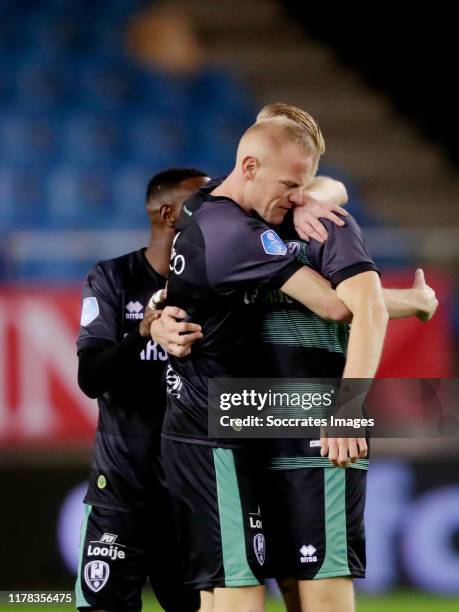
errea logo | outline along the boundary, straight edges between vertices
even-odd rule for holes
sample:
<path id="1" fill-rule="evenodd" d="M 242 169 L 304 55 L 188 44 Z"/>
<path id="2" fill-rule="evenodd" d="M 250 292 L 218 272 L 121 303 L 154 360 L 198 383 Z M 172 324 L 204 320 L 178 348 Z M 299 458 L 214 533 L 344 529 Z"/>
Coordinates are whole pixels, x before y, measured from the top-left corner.
<path id="1" fill-rule="evenodd" d="M 126 319 L 143 319 L 143 313 L 140 312 L 143 310 L 143 306 L 140 302 L 136 301 L 135 302 L 131 301 L 125 307 L 128 312 L 125 314 Z"/>
<path id="2" fill-rule="evenodd" d="M 307 546 L 303 545 L 300 550 L 301 556 L 301 563 L 310 563 L 317 562 L 317 556 L 315 556 L 316 550 L 315 546 L 309 545 Z"/>

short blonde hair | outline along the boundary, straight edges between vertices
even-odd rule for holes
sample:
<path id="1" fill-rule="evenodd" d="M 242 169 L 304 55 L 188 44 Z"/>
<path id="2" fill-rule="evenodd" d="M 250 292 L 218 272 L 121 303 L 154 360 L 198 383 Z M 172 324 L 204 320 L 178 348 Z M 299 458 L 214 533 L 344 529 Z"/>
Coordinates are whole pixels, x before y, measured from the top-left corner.
<path id="1" fill-rule="evenodd" d="M 284 103 L 279 102 L 269 104 L 263 107 L 257 115 L 256 122 L 277 119 L 286 119 L 291 122 L 300 127 L 306 132 L 307 136 L 311 141 L 319 156 L 323 155 L 325 151 L 325 142 L 318 124 L 310 114 L 300 108 Z"/>

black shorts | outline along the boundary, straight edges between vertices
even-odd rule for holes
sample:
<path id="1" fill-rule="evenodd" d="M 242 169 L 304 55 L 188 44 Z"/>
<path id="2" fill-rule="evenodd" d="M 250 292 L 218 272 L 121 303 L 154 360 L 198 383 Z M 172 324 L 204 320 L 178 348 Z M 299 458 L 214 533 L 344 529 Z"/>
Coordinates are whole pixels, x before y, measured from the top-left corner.
<path id="1" fill-rule="evenodd" d="M 244 449 L 217 448 L 206 445 L 163 439 L 162 452 L 167 484 L 170 493 L 179 530 L 179 545 L 185 556 L 184 564 L 185 584 L 190 589 L 212 589 L 216 587 L 236 587 L 261 585 L 265 558 L 265 543 L 256 488 L 257 464 L 251 453 Z"/>
<path id="2" fill-rule="evenodd" d="M 169 502 L 165 505 L 159 502 L 155 507 L 141 512 L 129 512 L 102 508 L 85 504 L 84 520 L 81 528 L 79 564 L 76 585 L 76 603 L 79 610 L 100 609 L 121 612 L 141 609 L 141 591 L 148 577 L 159 602 L 167 612 L 196 611 L 199 606 L 199 594 L 185 591 L 183 583 L 183 568 L 177 544 L 175 524 L 173 524 Z"/>
<path id="3" fill-rule="evenodd" d="M 298 469 L 280 470 L 265 470 L 262 507 L 268 554 L 266 568 L 266 576 L 279 578 L 292 577 L 303 580 L 348 576 L 364 579 L 366 566 L 365 545 L 364 514 L 367 470 L 359 467 L 337 468 L 329 467 L 307 468 L 303 467 Z"/>

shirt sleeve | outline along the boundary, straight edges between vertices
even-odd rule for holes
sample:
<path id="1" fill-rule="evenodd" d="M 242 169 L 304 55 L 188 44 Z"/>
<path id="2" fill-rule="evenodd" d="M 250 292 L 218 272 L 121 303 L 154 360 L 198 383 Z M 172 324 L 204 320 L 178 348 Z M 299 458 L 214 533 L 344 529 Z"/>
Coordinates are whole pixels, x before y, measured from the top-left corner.
<path id="1" fill-rule="evenodd" d="M 350 215 L 345 218 L 346 226 L 339 227 L 329 220 L 321 219 L 328 232 L 328 238 L 323 244 L 315 240 L 310 241 L 308 249 L 308 256 L 314 269 L 330 281 L 334 288 L 346 279 L 367 271 L 376 271 L 379 275 L 379 270 L 368 252 L 361 230 L 354 218 Z"/>
<path id="2" fill-rule="evenodd" d="M 110 345 L 118 341 L 120 334 L 120 310 L 121 294 L 116 285 L 112 270 L 108 270 L 104 265 L 99 263 L 89 273 L 84 283 L 82 293 L 82 303 L 80 329 L 77 341 L 78 350 L 91 346 Z"/>
<path id="3" fill-rule="evenodd" d="M 122 295 L 121 290 L 118 286 L 114 270 L 105 264 L 98 264 L 88 275 L 83 286 L 82 305 L 80 331 L 77 343 L 79 360 L 78 375 L 78 380 L 80 387 L 86 395 L 93 398 L 98 397 L 109 390 L 114 388 L 121 379 L 133 356 L 138 354 L 145 346 L 149 339 L 141 336 L 138 326 L 123 337 L 121 326 L 122 306 Z"/>
<path id="4" fill-rule="evenodd" d="M 207 215 L 205 221 L 201 226 L 205 244 L 206 256 L 206 266 L 208 281 L 211 287 L 217 290 L 231 289 L 232 285 L 244 283 L 270 283 L 274 286 L 280 287 L 303 265 L 287 252 L 287 246 L 274 230 L 257 218 L 237 212 L 230 211 L 230 218 L 225 220 L 215 214 Z"/>
<path id="5" fill-rule="evenodd" d="M 78 382 L 82 391 L 91 398 L 99 397 L 111 389 L 125 379 L 125 375 L 134 356 L 138 356 L 139 352 L 144 348 L 149 339 L 141 336 L 139 328 L 135 328 L 119 343 L 107 346 L 100 340 L 95 340 L 85 347 L 80 349 L 78 353 L 79 362 L 78 371 Z"/>

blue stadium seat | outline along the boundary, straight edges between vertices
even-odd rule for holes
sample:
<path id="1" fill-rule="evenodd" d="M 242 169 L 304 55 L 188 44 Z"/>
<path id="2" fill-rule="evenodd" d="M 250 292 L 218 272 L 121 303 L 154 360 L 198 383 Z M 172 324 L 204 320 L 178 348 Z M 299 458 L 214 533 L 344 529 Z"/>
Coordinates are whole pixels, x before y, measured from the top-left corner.
<path id="1" fill-rule="evenodd" d="M 73 104 L 78 106 L 80 110 L 96 110 L 111 111 L 121 109 L 135 102 L 141 94 L 134 77 L 126 68 L 120 58 L 114 58 L 99 60 L 92 59 L 73 66 L 74 76 L 73 80 L 74 86 L 74 93 Z"/>
<path id="2" fill-rule="evenodd" d="M 235 118 L 243 119 L 249 125 L 255 120 L 256 110 L 249 96 L 246 88 L 229 72 L 222 67 L 220 70 L 208 68 L 200 73 L 194 80 L 190 87 L 191 102 L 194 108 L 199 108 L 202 113 L 208 116 L 216 115 L 219 116 L 231 116 Z"/>
<path id="3" fill-rule="evenodd" d="M 20 19 L 16 20 L 16 37 L 21 37 L 23 41 L 23 48 L 34 49 L 38 54 L 42 50 L 57 52 L 61 53 L 65 52 L 68 39 L 72 37 L 72 30 L 75 34 L 75 30 L 67 19 L 62 19 L 56 16 L 43 11 L 38 13 L 34 12 L 27 12 L 22 15 Z"/>
<path id="4" fill-rule="evenodd" d="M 50 116 L 13 113 L 2 113 L 0 117 L 0 163 L 30 164 L 43 165 L 57 159 L 58 152 L 57 127 Z"/>
<path id="5" fill-rule="evenodd" d="M 254 117 L 244 89 L 225 71 L 212 68 L 190 76 L 174 76 L 148 69 L 126 56 L 123 40 L 127 17 L 151 4 L 151 0 L 52 0 L 41 3 L 34 0 L 0 0 L 0 231 L 7 232 L 13 229 L 125 229 L 148 228 L 144 200 L 147 181 L 154 173 L 171 166 L 198 166 L 212 176 L 223 174 L 231 168 L 237 138 Z M 91 261 L 37 261 L 16 262 L 12 273 L 22 278 L 67 280 L 81 278 L 88 271 Z"/>
<path id="6" fill-rule="evenodd" d="M 46 215 L 46 183 L 44 173 L 35 167 L 24 166 L 13 168 L 3 168 L 0 172 L 0 191 L 2 202 L 1 207 L 5 212 L 12 228 L 19 228 L 24 229 L 46 227 L 48 221 Z"/>
<path id="7" fill-rule="evenodd" d="M 17 7 L 17 2 L 14 1 L 16 0 L 0 0 L 0 16 L 3 17 L 7 15 L 13 10 L 16 5 Z"/>
<path id="8" fill-rule="evenodd" d="M 185 116 L 155 115 L 151 114 L 131 116 L 125 125 L 125 139 L 126 151 L 131 162 L 158 167 L 166 167 L 170 165 L 176 165 L 176 161 L 187 142 Z"/>
<path id="9" fill-rule="evenodd" d="M 60 133 L 62 157 L 64 161 L 75 163 L 109 163 L 117 160 L 122 151 L 123 138 L 119 122 L 115 116 L 105 114 L 97 115 L 87 115 L 83 114 L 68 117 L 62 121 Z"/>
<path id="10" fill-rule="evenodd" d="M 144 205 L 147 185 L 150 178 L 154 174 L 163 168 L 151 166 L 142 167 L 138 165 L 121 167 L 114 173 L 113 192 L 113 204 L 114 222 L 116 227 L 127 229 L 148 228 L 148 221 Z"/>
<path id="11" fill-rule="evenodd" d="M 113 171 L 110 167 L 94 165 L 86 168 L 70 165 L 55 169 L 50 175 L 47 186 L 48 194 L 48 223 L 49 227 L 58 229 L 105 228 L 111 227 L 113 215 Z"/>
<path id="12" fill-rule="evenodd" d="M 220 115 L 203 113 L 197 114 L 194 121 L 188 126 L 190 133 L 189 140 L 194 143 L 194 147 L 201 153 L 208 156 L 213 155 L 218 158 L 222 156 L 227 160 L 229 155 L 234 163 L 234 153 L 240 138 L 251 123 L 247 116 L 236 114 L 234 116 L 227 112 L 222 112 Z"/>
<path id="13" fill-rule="evenodd" d="M 69 86 L 66 76 L 64 64 L 51 62 L 49 56 L 36 59 L 26 57 L 23 62 L 17 64 L 11 77 L 13 85 L 16 108 L 36 110 L 40 111 L 58 109 L 66 103 L 70 95 Z"/>
<path id="14" fill-rule="evenodd" d="M 197 113 L 208 115 L 218 115 L 230 113 L 234 116 L 242 114 L 250 118 L 249 122 L 255 117 L 255 111 L 245 91 L 231 74 L 223 69 L 221 72 L 210 68 L 205 68 L 196 74 L 186 75 L 170 75 L 158 70 L 148 69 L 138 64 L 139 73 L 141 77 L 142 103 L 164 113 L 185 113 L 189 115 Z"/>
<path id="15" fill-rule="evenodd" d="M 6 280 L 24 280 L 40 282 L 41 287 L 44 283 L 57 283 L 61 286 L 67 284 L 74 286 L 75 282 L 82 283 L 88 272 L 95 263 L 91 260 L 84 261 L 78 260 L 65 260 L 56 257 L 56 259 L 46 260 L 35 259 L 31 260 L 26 259 L 12 262 L 8 262 L 8 268 Z"/>
<path id="16" fill-rule="evenodd" d="M 139 86 L 140 92 L 139 101 L 145 108 L 149 108 L 153 112 L 157 112 L 163 114 L 171 114 L 188 115 L 188 117 L 197 110 L 193 106 L 193 89 L 197 80 L 195 76 L 174 76 L 165 74 L 159 71 L 149 70 L 139 65 Z"/>
<path id="17" fill-rule="evenodd" d="M 16 33 L 15 27 L 16 21 L 12 8 L 13 2 L 7 2 L 3 0 L 0 4 L 0 60 L 4 60 L 6 57 L 11 58 L 11 53 L 17 52 L 21 48 Z"/>
<path id="18" fill-rule="evenodd" d="M 9 173 L 6 169 L 0 166 L 0 232 L 5 232 L 14 228 L 14 223 L 13 200 L 11 196 L 11 191 Z"/>

